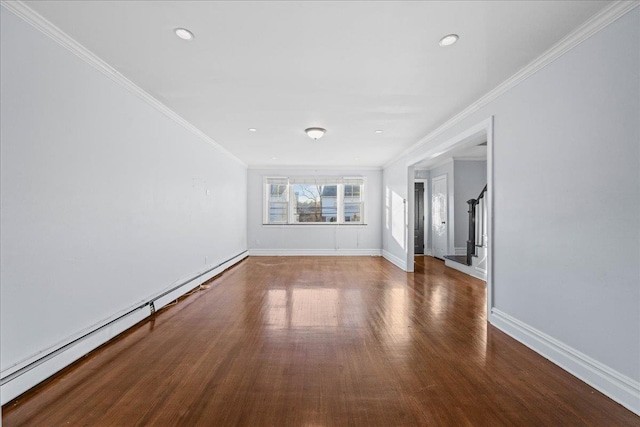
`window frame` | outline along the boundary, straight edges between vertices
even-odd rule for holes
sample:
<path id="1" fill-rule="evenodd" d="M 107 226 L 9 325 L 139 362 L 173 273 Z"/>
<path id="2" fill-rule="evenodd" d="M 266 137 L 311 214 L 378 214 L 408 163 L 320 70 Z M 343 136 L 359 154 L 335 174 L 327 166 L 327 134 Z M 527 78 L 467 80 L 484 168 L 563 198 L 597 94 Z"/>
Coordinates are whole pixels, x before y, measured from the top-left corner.
<path id="1" fill-rule="evenodd" d="M 303 176 L 291 176 L 287 177 L 279 176 L 263 176 L 263 226 L 360 226 L 367 225 L 366 221 L 367 217 L 366 211 L 367 207 L 366 198 L 367 179 L 363 176 L 353 176 L 349 177 L 337 176 Z M 295 185 L 308 185 L 313 182 L 321 182 L 325 185 L 336 185 L 336 222 L 299 222 L 295 221 L 295 193 L 294 189 Z M 287 205 L 287 222 L 270 222 L 269 210 L 271 184 L 275 185 L 283 182 L 286 179 Z M 345 214 L 344 210 L 345 206 L 345 185 L 360 185 L 360 206 L 360 221 L 345 221 Z M 356 202 L 349 202 L 346 204 L 351 204 Z"/>

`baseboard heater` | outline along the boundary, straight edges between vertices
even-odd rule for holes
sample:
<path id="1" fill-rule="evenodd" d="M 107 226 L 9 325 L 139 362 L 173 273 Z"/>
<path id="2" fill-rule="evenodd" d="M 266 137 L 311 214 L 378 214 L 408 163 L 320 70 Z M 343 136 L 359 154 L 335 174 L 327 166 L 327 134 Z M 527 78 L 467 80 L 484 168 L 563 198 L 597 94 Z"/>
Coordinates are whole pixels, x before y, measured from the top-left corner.
<path id="1" fill-rule="evenodd" d="M 249 251 L 246 250 L 208 269 L 182 281 L 178 284 L 146 301 L 128 311 L 80 336 L 56 349 L 51 351 L 8 375 L 0 379 L 0 387 L 23 375 L 86 339 L 91 336 L 146 307 L 154 307 L 154 302 L 174 292 L 185 285 L 206 275 L 235 259 L 244 255 Z"/>

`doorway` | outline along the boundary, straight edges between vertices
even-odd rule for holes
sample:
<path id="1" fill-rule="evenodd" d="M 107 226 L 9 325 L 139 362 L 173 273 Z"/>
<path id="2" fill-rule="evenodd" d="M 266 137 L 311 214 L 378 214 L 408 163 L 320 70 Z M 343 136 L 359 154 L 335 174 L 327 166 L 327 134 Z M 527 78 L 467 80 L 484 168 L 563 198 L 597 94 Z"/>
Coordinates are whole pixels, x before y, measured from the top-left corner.
<path id="1" fill-rule="evenodd" d="M 424 220 L 425 216 L 424 209 L 424 196 L 425 192 L 424 183 L 420 182 L 415 183 L 415 201 L 414 205 L 415 207 L 414 222 L 415 220 L 414 229 L 414 254 L 419 255 L 424 255 L 425 243 L 425 237 Z"/>
<path id="2" fill-rule="evenodd" d="M 432 181 L 432 199 L 431 203 L 433 251 L 433 256 L 444 261 L 444 256 L 448 254 L 448 235 L 449 227 L 447 222 L 448 214 L 448 198 L 447 175 L 442 175 L 435 177 Z"/>
<path id="3" fill-rule="evenodd" d="M 485 196 L 486 210 L 486 271 L 487 293 L 487 318 L 490 317 L 494 302 L 493 287 L 493 155 L 493 117 L 491 116 L 468 128 L 464 131 L 446 140 L 436 143 L 441 132 L 434 132 L 432 136 L 420 142 L 425 149 L 420 152 L 409 156 L 406 164 L 408 181 L 407 192 L 408 198 L 407 202 L 408 206 L 406 212 L 409 217 L 405 223 L 409 236 L 414 233 L 414 200 L 415 170 L 417 165 L 421 170 L 428 163 L 435 163 L 444 156 L 449 155 L 455 150 L 480 145 L 486 141 L 487 177 L 486 181 L 488 190 Z M 407 245 L 406 271 L 414 272 L 414 246 Z M 436 236 L 434 232 L 435 223 L 432 222 L 430 238 L 433 256 L 440 257 L 444 255 L 441 249 L 439 254 L 436 253 Z M 447 217 L 440 214 L 440 226 L 445 225 L 449 229 Z M 446 244 L 439 244 L 440 248 L 450 249 Z M 431 205 L 435 202 L 432 192 Z M 446 206 L 448 211 L 448 205 L 442 203 L 442 207 Z"/>

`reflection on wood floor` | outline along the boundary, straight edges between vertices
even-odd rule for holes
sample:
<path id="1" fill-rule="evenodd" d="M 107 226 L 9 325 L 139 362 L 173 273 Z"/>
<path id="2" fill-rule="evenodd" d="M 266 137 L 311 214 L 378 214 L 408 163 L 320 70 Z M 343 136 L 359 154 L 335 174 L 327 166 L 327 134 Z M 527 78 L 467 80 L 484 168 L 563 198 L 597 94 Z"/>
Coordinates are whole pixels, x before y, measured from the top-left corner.
<path id="1" fill-rule="evenodd" d="M 406 274 L 380 257 L 251 257 L 214 281 L 212 286 L 187 298 L 94 353 L 49 382 L 3 408 L 3 426 L 26 425 L 136 425 L 357 426 L 472 425 L 498 426 L 639 425 L 639 418 L 485 322 L 485 283 L 445 267 L 441 261 L 419 256 L 415 274 Z"/>

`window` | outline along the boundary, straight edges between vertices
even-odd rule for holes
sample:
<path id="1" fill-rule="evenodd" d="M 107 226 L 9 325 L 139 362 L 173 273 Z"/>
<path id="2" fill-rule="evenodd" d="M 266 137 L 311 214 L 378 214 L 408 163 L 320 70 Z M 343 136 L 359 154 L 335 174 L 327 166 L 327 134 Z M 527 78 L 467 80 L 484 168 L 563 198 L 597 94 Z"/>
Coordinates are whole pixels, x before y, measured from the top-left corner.
<path id="1" fill-rule="evenodd" d="M 364 178 L 360 177 L 351 178 L 335 177 L 268 177 L 264 179 L 265 193 L 265 207 L 264 224 L 364 224 Z"/>
<path id="2" fill-rule="evenodd" d="M 286 179 L 275 179 L 270 182 L 268 186 L 268 204 L 267 209 L 268 223 L 279 224 L 287 223 L 288 219 L 288 183 Z"/>

